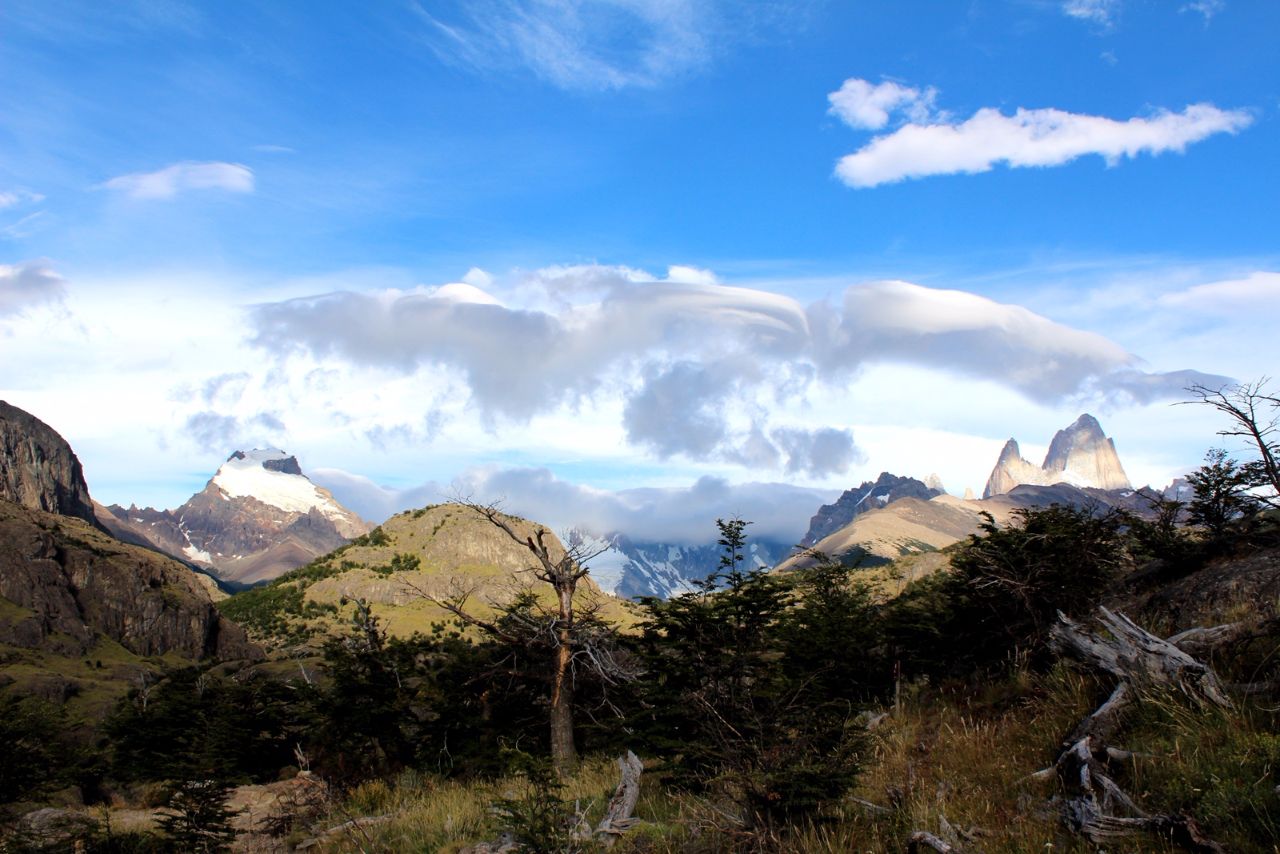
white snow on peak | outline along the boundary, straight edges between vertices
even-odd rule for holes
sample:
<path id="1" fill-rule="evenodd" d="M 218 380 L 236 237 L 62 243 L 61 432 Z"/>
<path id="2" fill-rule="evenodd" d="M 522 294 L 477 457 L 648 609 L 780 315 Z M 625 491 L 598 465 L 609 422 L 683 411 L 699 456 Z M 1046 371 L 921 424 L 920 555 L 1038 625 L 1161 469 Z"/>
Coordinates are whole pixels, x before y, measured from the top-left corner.
<path id="1" fill-rule="evenodd" d="M 288 455 L 283 451 L 274 449 L 256 449 L 239 453 L 242 459 L 234 455 L 220 467 L 212 480 L 227 497 L 252 497 L 265 504 L 290 512 L 306 513 L 313 507 L 318 508 L 327 518 L 340 519 L 346 515 L 341 507 L 325 495 L 304 475 L 290 474 L 265 468 L 263 464 L 268 461 L 288 459 Z"/>

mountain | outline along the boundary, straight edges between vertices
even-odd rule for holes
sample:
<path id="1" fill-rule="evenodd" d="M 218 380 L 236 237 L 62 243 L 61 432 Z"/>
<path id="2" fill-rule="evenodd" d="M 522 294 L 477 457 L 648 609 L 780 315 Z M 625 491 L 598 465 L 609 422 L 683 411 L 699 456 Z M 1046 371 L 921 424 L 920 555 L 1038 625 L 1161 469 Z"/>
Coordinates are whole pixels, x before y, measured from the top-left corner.
<path id="1" fill-rule="evenodd" d="M 423 591 L 441 599 L 464 598 L 469 612 L 487 616 L 527 588 L 550 605 L 550 588 L 527 572 L 534 561 L 526 547 L 516 542 L 475 511 L 458 504 L 440 504 L 398 514 L 366 534 L 265 585 L 245 590 L 220 603 L 224 613 L 250 630 L 252 637 L 274 646 L 292 645 L 314 634 L 324 635 L 348 631 L 353 601 L 363 600 L 390 634 L 407 637 L 415 632 L 430 632 L 433 624 L 450 619 L 450 615 L 423 597 Z M 579 583 L 580 609 L 592 600 L 600 603 L 602 615 L 613 621 L 633 622 L 626 604 L 604 594 L 589 575 Z M 520 537 L 532 535 L 539 525 L 510 515 L 508 521 Z M 553 561 L 563 554 L 563 547 L 554 535 L 549 535 Z"/>
<path id="2" fill-rule="evenodd" d="M 856 516 L 903 498 L 914 498 L 927 501 L 944 492 L 937 475 L 931 475 L 932 484 L 927 484 L 914 478 L 897 476 L 883 471 L 875 482 L 865 482 L 855 489 L 846 490 L 834 504 L 821 506 L 811 520 L 808 531 L 800 542 L 801 547 L 811 548 L 821 540 L 851 523 Z"/>
<path id="3" fill-rule="evenodd" d="M 911 497 L 899 499 L 857 515 L 851 523 L 821 539 L 813 548 L 830 556 L 847 560 L 860 559 L 864 565 L 882 564 L 908 555 L 941 549 L 979 531 L 984 512 L 991 514 L 997 525 L 1006 524 L 1015 509 L 1058 505 L 1104 509 L 1115 507 L 1140 515 L 1150 515 L 1154 492 L 1149 490 L 1105 490 L 1062 483 L 1044 485 L 1019 484 L 1006 493 L 979 500 L 956 498 L 945 493 L 926 500 Z M 813 560 L 799 554 L 781 563 L 778 569 L 790 569 L 811 564 Z"/>
<path id="4" fill-rule="evenodd" d="M 690 590 L 692 581 L 705 579 L 718 570 L 722 549 L 718 544 L 697 545 L 634 541 L 624 534 L 616 533 L 600 537 L 575 529 L 568 534 L 570 544 L 591 557 L 586 561 L 592 579 L 606 592 L 624 598 L 648 596 L 667 598 Z M 794 544 L 768 540 L 747 538 L 747 562 L 754 568 L 771 568 L 788 557 L 794 550 Z"/>
<path id="5" fill-rule="evenodd" d="M 4 401 L 0 401 L 0 498 L 34 509 L 81 519 L 93 526 L 98 525 L 80 461 L 62 436 L 38 418 Z"/>
<path id="6" fill-rule="evenodd" d="M 339 504 L 329 491 L 312 483 L 303 473 L 295 457 L 278 450 L 234 451 L 201 491 L 175 510 L 110 506 L 100 520 L 121 539 L 140 538 L 164 552 L 202 568 L 224 582 L 245 585 L 270 580 L 340 546 L 370 530 L 370 525 Z"/>
<path id="7" fill-rule="evenodd" d="M 1122 466 L 1112 440 L 1106 436 L 1096 418 L 1086 413 L 1081 415 L 1073 424 L 1055 433 L 1043 464 L 1038 467 L 1021 457 L 1017 441 L 1011 437 L 1004 447 L 990 476 L 983 494 L 984 499 L 1006 493 L 1021 484 L 1044 485 L 1062 483 L 1105 490 L 1128 490 L 1132 488 Z"/>

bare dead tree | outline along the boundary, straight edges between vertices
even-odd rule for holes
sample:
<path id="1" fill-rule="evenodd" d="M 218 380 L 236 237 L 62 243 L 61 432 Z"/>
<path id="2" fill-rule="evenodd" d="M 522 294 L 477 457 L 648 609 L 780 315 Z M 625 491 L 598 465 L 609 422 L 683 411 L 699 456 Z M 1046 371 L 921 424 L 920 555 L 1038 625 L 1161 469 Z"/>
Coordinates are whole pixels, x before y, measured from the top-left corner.
<path id="1" fill-rule="evenodd" d="M 514 542 L 525 548 L 535 561 L 534 565 L 517 571 L 527 573 L 553 590 L 556 605 L 545 628 L 552 642 L 553 656 L 551 669 L 549 706 L 551 758 L 557 774 L 564 776 L 576 768 L 578 761 L 574 735 L 574 701 L 573 670 L 576 662 L 582 663 L 607 681 L 629 678 L 626 668 L 615 659 L 609 647 L 584 630 L 583 614 L 575 611 L 575 599 L 580 582 L 588 573 L 587 562 L 602 552 L 578 547 L 558 548 L 549 530 L 534 524 L 532 534 L 520 535 L 511 518 L 496 505 L 457 500 L 457 504 L 477 514 Z M 504 643 L 520 643 L 521 639 L 494 622 L 480 619 L 465 606 L 474 589 L 456 588 L 450 595 L 440 596 L 405 580 L 407 586 L 467 624 Z"/>
<path id="2" fill-rule="evenodd" d="M 1186 402 L 1205 404 L 1228 416 L 1233 423 L 1231 427 L 1218 431 L 1218 435 L 1243 439 L 1255 448 L 1260 459 L 1251 466 L 1261 484 L 1272 489 L 1271 503 L 1275 503 L 1280 494 L 1280 395 L 1268 389 L 1270 378 L 1265 376 L 1255 381 L 1214 388 L 1198 384 L 1186 389 L 1198 399 Z"/>

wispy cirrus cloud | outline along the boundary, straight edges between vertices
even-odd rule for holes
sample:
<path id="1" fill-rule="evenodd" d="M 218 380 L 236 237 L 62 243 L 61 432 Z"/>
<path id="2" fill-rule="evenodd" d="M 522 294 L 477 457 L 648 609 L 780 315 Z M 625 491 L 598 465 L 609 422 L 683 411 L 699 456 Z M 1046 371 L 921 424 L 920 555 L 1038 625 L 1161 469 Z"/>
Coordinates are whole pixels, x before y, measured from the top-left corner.
<path id="1" fill-rule="evenodd" d="M 1180 8 L 1179 12 L 1194 12 L 1200 14 L 1207 25 L 1213 17 L 1223 11 L 1226 6 L 1225 0 L 1193 0 Z"/>
<path id="2" fill-rule="evenodd" d="M 1225 110 L 1208 103 L 1191 104 L 1178 113 L 1163 109 L 1149 116 L 1121 120 L 1048 108 L 1016 110 L 1012 116 L 993 108 L 982 108 L 962 122 L 934 110 L 935 90 L 906 87 L 896 83 L 871 84 L 855 77 L 829 96 L 832 112 L 856 129 L 878 129 L 887 125 L 891 116 L 898 115 L 905 121 L 890 133 L 877 136 L 860 149 L 838 160 L 835 172 L 842 182 L 857 189 L 928 176 L 987 172 L 1001 164 L 1014 168 L 1060 166 L 1087 155 L 1099 155 L 1110 165 L 1142 155 L 1184 151 L 1187 146 L 1219 133 L 1234 134 L 1252 124 L 1253 116 L 1246 110 Z"/>
<path id="3" fill-rule="evenodd" d="M 34 204 L 44 200 L 44 195 L 24 190 L 18 189 L 16 190 L 0 191 L 0 210 L 25 204 Z"/>
<path id="4" fill-rule="evenodd" d="M 708 31 L 714 18 L 714 4 L 708 0 L 475 0 L 446 11 L 433 3 L 431 11 L 416 1 L 411 7 L 427 25 L 427 41 L 441 59 L 483 69 L 528 68 L 553 85 L 566 89 L 604 91 L 632 87 L 650 87 L 706 64 L 713 50 Z"/>
<path id="5" fill-rule="evenodd" d="M 101 184 L 102 188 L 120 192 L 134 199 L 171 199 L 186 191 L 217 190 L 234 193 L 252 193 L 255 188 L 255 176 L 250 168 L 242 164 L 216 161 L 210 162 L 183 161 L 152 172 L 130 173 L 112 178 Z"/>
<path id="6" fill-rule="evenodd" d="M 1112 25 L 1119 11 L 1120 5 L 1120 0 L 1067 0 L 1062 5 L 1062 10 L 1067 16 L 1086 21 L 1106 27 Z"/>

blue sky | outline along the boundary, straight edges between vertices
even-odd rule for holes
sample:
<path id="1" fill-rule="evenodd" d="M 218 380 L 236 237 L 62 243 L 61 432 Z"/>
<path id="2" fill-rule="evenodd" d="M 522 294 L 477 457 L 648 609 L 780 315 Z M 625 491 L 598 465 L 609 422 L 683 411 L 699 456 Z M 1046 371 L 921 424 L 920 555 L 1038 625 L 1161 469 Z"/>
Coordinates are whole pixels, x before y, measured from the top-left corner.
<path id="1" fill-rule="evenodd" d="M 886 469 L 980 489 L 1003 439 L 1016 434 L 1032 454 L 1084 408 L 1099 414 L 1136 482 L 1165 480 L 1195 464 L 1220 424 L 1189 407 L 1169 407 L 1189 380 L 1270 374 L 1280 352 L 1266 318 L 1280 306 L 1277 236 L 1280 6 L 1239 0 L 1047 0 L 895 3 L 678 0 L 491 0 L 467 3 L 99 3 L 14 0 L 0 9 L 0 396 L 48 420 L 76 445 L 99 500 L 176 506 L 238 445 L 283 445 L 369 515 L 461 479 L 483 492 L 500 474 L 519 510 L 535 512 L 548 476 L 577 495 L 656 486 L 688 499 L 699 477 L 735 484 L 781 481 L 826 495 Z"/>

